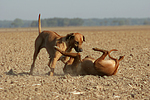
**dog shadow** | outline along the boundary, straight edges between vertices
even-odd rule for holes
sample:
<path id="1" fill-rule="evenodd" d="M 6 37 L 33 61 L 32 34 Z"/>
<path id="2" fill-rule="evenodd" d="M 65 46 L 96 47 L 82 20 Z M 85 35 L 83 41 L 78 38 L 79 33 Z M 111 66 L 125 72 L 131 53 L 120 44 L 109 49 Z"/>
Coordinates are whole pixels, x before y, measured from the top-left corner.
<path id="1" fill-rule="evenodd" d="M 55 72 L 53 76 L 65 76 L 65 74 L 57 74 Z M 50 71 L 45 74 L 45 75 L 49 76 L 50 75 Z"/>
<path id="2" fill-rule="evenodd" d="M 11 69 L 7 72 L 4 73 L 7 75 L 17 76 L 20 75 L 18 76 L 30 75 L 29 72 L 25 72 L 17 73 L 12 69 Z M 40 74 L 42 75 L 39 74 L 35 74 L 30 76 L 49 76 L 50 75 L 50 71 L 45 74 Z M 65 74 L 57 74 L 55 72 L 53 76 L 65 76 Z"/>
<path id="3" fill-rule="evenodd" d="M 19 76 L 28 75 L 30 74 L 27 72 L 16 73 L 13 69 L 11 69 L 7 72 L 4 73 L 7 75 L 11 75 L 16 76 L 21 75 Z"/>
<path id="4" fill-rule="evenodd" d="M 67 79 L 68 77 L 72 77 L 83 76 L 84 77 L 88 75 L 78 75 L 64 74 L 61 73 L 57 74 L 59 73 L 56 74 L 55 72 L 53 76 L 58 76 L 60 80 L 61 79 Z M 14 71 L 12 70 L 14 69 L 11 69 L 7 72 L 5 72 L 6 75 L 19 76 L 30 75 L 29 72 L 25 72 L 17 73 Z M 30 76 L 47 76 L 52 77 L 50 75 L 50 71 L 45 74 L 36 74 Z M 100 76 L 98 77 L 103 77 L 104 79 L 108 76 Z M 0 77 L 2 77 L 1 74 Z M 96 76 L 98 75 L 93 75 Z"/>

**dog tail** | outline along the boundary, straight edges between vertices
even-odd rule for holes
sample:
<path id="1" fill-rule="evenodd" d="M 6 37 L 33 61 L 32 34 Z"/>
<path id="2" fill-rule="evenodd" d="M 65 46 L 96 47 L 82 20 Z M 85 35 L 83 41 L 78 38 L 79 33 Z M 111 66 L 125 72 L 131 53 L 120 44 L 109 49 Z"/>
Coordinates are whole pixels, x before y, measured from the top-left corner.
<path id="1" fill-rule="evenodd" d="M 41 24 L 40 15 L 42 14 L 39 14 L 38 23 L 39 35 L 41 32 Z"/>

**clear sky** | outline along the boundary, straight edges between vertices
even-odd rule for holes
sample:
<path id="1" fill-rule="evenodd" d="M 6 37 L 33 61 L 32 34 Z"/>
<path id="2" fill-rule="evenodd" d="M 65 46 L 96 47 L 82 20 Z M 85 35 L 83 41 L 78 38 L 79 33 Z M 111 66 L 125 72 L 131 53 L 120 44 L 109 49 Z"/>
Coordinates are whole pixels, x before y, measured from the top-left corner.
<path id="1" fill-rule="evenodd" d="M 66 18 L 110 18 L 135 18 L 150 18 L 150 0 L 0 0 L 0 20 L 14 20 L 15 18 L 19 18 L 25 20 L 37 20 L 37 17 L 40 12 L 42 14 L 42 18 L 51 18 L 55 17 Z"/>

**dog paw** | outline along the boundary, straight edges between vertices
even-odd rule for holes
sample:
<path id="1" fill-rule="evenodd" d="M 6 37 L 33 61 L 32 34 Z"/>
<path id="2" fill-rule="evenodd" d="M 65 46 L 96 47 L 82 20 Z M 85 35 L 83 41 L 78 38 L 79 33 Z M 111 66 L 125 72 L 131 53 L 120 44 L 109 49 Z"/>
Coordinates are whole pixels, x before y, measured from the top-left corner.
<path id="1" fill-rule="evenodd" d="M 98 48 L 96 46 L 95 48 L 91 48 L 94 50 L 98 50 Z"/>
<path id="2" fill-rule="evenodd" d="M 26 73 L 29 75 L 33 75 L 34 74 L 30 72 Z"/>
<path id="3" fill-rule="evenodd" d="M 57 46 L 54 46 L 55 49 L 61 49 Z"/>
<path id="4" fill-rule="evenodd" d="M 119 51 L 117 49 L 113 49 L 110 51 Z"/>

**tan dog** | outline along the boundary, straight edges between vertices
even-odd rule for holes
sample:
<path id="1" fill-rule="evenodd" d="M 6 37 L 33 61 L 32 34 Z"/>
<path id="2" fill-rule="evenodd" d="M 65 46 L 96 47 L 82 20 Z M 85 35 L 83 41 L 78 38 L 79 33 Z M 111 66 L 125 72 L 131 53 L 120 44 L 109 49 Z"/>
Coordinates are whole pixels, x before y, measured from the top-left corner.
<path id="1" fill-rule="evenodd" d="M 49 31 L 45 31 L 41 32 L 41 28 L 40 13 L 39 16 L 39 20 L 38 18 L 39 28 L 39 35 L 36 39 L 35 42 L 35 49 L 33 57 L 33 62 L 31 66 L 30 73 L 31 74 L 33 74 L 33 70 L 35 65 L 35 61 L 40 50 L 40 49 L 45 48 L 46 48 L 47 51 L 50 57 L 50 59 L 48 65 L 50 68 L 51 69 L 50 76 L 53 76 L 54 70 L 56 63 L 62 55 L 61 53 L 55 50 L 54 46 L 57 46 L 64 51 L 71 52 L 72 48 L 73 48 L 77 51 L 75 52 L 80 52 L 84 51 L 82 49 L 82 44 L 84 40 L 85 42 L 85 39 L 83 35 L 79 33 L 71 33 L 65 36 L 61 36 L 56 33 L 57 32 Z"/>
<path id="2" fill-rule="evenodd" d="M 65 74 L 82 75 L 97 75 L 102 76 L 106 75 L 108 76 L 115 75 L 117 73 L 118 69 L 119 63 L 124 57 L 125 56 L 120 56 L 120 58 L 118 59 L 116 59 L 110 56 L 110 53 L 113 51 L 118 51 L 115 49 L 113 49 L 108 52 L 108 51 L 96 48 L 93 48 L 94 51 L 98 51 L 103 52 L 103 55 L 99 58 L 95 60 L 96 59 L 86 56 L 88 57 L 85 57 L 81 62 L 81 57 L 80 53 L 71 53 L 63 51 L 58 47 L 55 46 L 56 51 L 57 50 L 65 56 L 69 56 L 70 58 L 70 59 L 65 65 L 64 69 L 63 69 Z M 111 60 L 105 60 L 105 57 L 108 55 Z"/>

